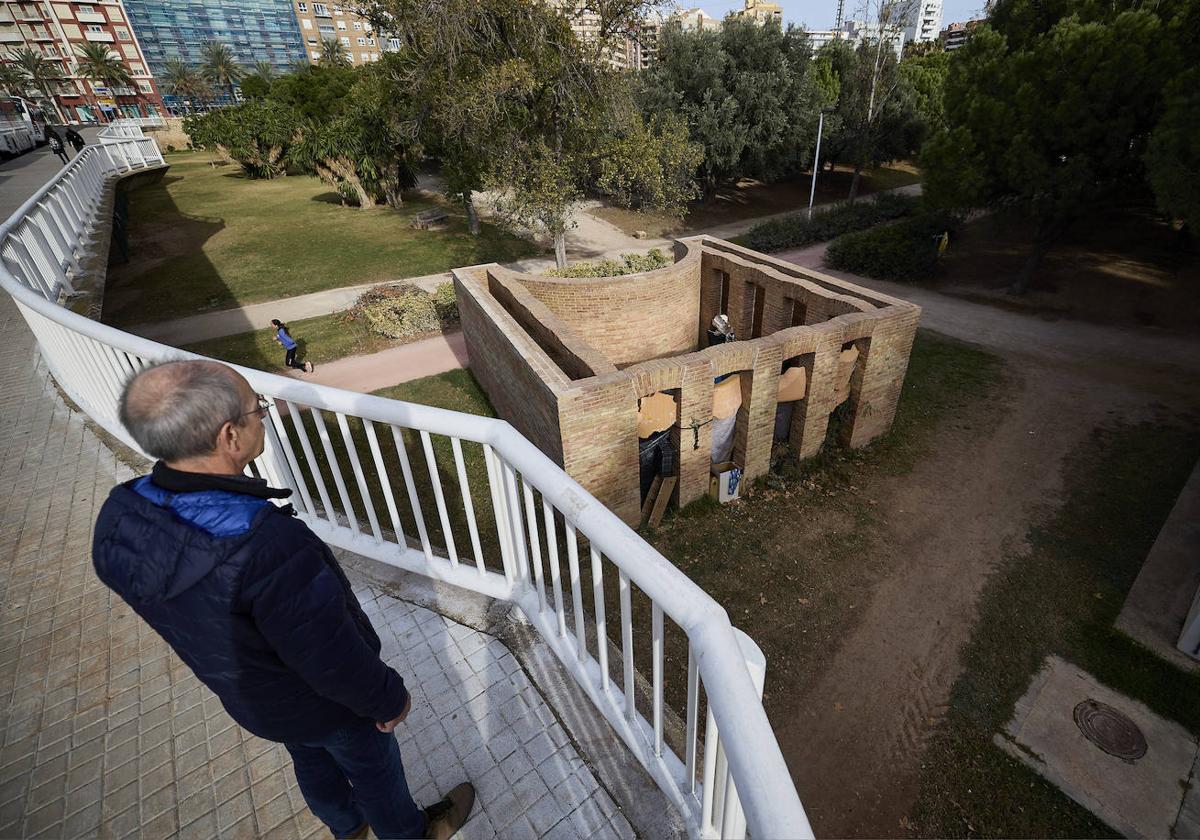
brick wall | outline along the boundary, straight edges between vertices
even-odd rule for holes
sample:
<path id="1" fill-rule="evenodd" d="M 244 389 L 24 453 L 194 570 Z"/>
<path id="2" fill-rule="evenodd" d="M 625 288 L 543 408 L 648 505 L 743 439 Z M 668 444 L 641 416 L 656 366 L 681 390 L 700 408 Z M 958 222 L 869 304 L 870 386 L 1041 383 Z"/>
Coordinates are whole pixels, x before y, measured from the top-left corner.
<path id="1" fill-rule="evenodd" d="M 493 265 L 455 271 L 455 280 L 473 371 L 498 411 L 626 522 L 636 523 L 640 507 L 636 400 L 662 390 L 673 394 L 679 408 L 673 439 L 680 457 L 675 501 L 682 506 L 709 492 L 713 382 L 724 373 L 740 373 L 743 398 L 735 426 L 734 459 L 749 482 L 770 468 L 780 373 L 785 362 L 795 360 L 806 369 L 808 390 L 794 407 L 789 443 L 802 458 L 816 454 L 825 442 L 832 413 L 844 402 L 839 439 L 845 446 L 862 447 L 891 427 L 920 313 L 918 306 L 718 240 L 700 236 L 677 243 L 678 262 L 669 269 L 621 278 L 566 280 L 527 277 Z M 703 348 L 707 326 L 720 307 L 723 279 L 729 277 L 726 311 L 742 341 Z M 851 369 L 842 360 L 847 346 L 859 351 Z M 762 337 L 748 339 L 757 321 Z M 792 322 L 802 312 L 802 325 Z"/>

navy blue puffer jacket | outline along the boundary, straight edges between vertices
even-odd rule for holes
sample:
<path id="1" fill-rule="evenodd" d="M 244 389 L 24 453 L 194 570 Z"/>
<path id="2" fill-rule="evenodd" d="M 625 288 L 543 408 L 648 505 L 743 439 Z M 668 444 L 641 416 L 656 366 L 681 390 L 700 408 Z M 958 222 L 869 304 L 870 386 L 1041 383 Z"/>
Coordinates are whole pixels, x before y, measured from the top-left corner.
<path id="1" fill-rule="evenodd" d="M 401 677 L 379 659 L 380 641 L 330 550 L 286 507 L 278 507 L 266 497 L 283 495 L 255 479 L 180 473 L 158 464 L 153 474 L 202 482 L 189 492 L 171 492 L 147 476 L 114 488 L 99 514 L 92 553 L 97 575 L 163 637 L 241 726 L 266 739 L 285 742 L 319 738 L 360 717 L 381 722 L 398 717 L 409 699 Z"/>

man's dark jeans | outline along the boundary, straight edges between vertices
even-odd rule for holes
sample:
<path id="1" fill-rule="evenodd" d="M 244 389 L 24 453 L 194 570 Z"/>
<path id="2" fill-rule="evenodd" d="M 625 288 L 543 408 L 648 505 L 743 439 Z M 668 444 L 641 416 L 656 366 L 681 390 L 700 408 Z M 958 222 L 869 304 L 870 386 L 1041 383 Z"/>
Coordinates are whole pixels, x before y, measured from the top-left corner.
<path id="1" fill-rule="evenodd" d="M 426 816 L 414 803 L 408 787 L 398 745 L 393 734 L 379 732 L 372 721 L 362 720 L 341 728 L 329 735 L 313 741 L 284 744 L 292 758 L 300 790 L 312 812 L 328 826 L 336 838 L 348 837 L 368 822 L 378 838 L 423 838 L 426 831 Z"/>

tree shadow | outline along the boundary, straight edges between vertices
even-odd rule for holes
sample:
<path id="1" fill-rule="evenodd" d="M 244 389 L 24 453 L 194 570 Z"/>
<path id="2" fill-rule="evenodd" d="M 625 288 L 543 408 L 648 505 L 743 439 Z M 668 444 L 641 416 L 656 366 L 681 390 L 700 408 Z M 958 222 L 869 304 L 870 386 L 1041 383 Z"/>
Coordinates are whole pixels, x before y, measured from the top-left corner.
<path id="1" fill-rule="evenodd" d="M 225 281 L 204 252 L 204 244 L 226 227 L 224 218 L 189 215 L 180 209 L 168 188 L 183 177 L 167 175 L 160 182 L 144 184 L 128 193 L 128 212 L 124 230 L 128 245 L 128 260 L 123 260 L 123 250 L 114 245 L 110 250 L 101 321 L 114 326 L 126 327 L 153 322 L 164 311 L 178 309 L 181 298 L 193 305 L 194 312 L 219 306 L 231 300 L 232 294 Z"/>
<path id="2" fill-rule="evenodd" d="M 336 191 L 328 191 L 313 196 L 310 201 L 321 203 L 330 204 L 336 206 L 342 206 L 347 204 L 343 196 Z"/>

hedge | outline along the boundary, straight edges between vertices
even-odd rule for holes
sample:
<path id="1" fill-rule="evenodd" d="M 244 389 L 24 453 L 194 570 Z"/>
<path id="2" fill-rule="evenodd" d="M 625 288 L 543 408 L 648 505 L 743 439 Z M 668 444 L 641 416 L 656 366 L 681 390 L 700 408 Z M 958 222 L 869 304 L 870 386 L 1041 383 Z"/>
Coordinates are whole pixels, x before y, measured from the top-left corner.
<path id="1" fill-rule="evenodd" d="M 816 209 L 811 219 L 804 213 L 773 219 L 755 226 L 742 239 L 747 247 L 764 253 L 806 246 L 831 239 L 843 234 L 868 228 L 881 223 L 910 215 L 916 211 L 919 199 L 914 196 L 892 193 L 882 193 L 874 198 L 840 204 L 825 210 Z"/>
<path id="2" fill-rule="evenodd" d="M 672 260 L 658 249 L 652 249 L 644 255 L 635 253 L 622 254 L 620 260 L 604 260 L 592 262 L 578 262 L 560 269 L 555 269 L 545 272 L 546 276 L 569 278 L 586 278 L 620 276 L 654 270 L 670 265 Z"/>
<path id="3" fill-rule="evenodd" d="M 901 282 L 909 282 L 931 278 L 938 271 L 939 243 L 944 234 L 954 235 L 958 229 L 958 220 L 947 212 L 932 212 L 872 229 L 843 235 L 830 244 L 825 257 L 826 263 L 834 268 L 870 277 Z"/>

